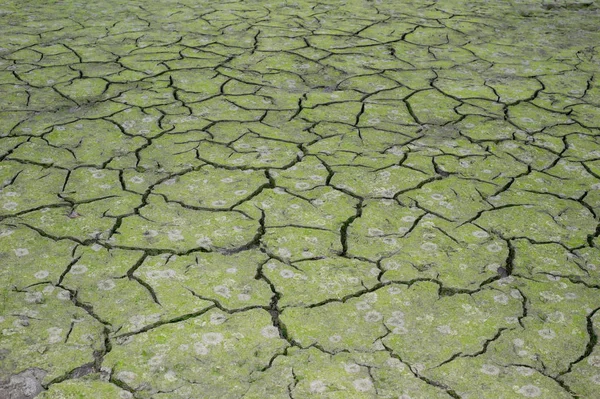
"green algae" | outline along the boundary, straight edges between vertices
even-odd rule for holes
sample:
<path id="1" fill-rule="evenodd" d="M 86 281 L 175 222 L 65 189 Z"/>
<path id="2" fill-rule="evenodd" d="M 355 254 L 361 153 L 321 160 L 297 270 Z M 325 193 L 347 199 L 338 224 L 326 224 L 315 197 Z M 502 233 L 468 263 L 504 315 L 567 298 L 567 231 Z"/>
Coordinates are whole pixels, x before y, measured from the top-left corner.
<path id="1" fill-rule="evenodd" d="M 0 393 L 23 394 L 27 382 L 42 390 L 42 398 L 387 398 L 592 398 L 600 385 L 598 339 L 600 173 L 598 53 L 598 5 L 594 1 L 434 2 L 263 2 L 127 2 L 111 0 L 83 5 L 69 1 L 44 3 L 27 1 L 3 3 L 0 17 L 0 71 Z"/>

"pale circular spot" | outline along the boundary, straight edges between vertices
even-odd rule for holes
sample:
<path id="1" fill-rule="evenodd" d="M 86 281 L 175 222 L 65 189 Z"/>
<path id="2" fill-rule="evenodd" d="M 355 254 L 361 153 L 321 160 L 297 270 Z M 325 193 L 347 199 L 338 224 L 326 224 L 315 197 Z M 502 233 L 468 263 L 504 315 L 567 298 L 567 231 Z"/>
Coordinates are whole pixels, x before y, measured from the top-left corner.
<path id="1" fill-rule="evenodd" d="M 370 390 L 374 387 L 370 379 L 366 378 L 364 379 L 360 379 L 353 381 L 353 385 L 356 390 L 360 392 L 365 392 Z"/>
<path id="2" fill-rule="evenodd" d="M 600 355 L 595 355 L 593 356 L 589 356 L 587 360 L 588 364 L 594 367 L 600 368 Z"/>
<path id="3" fill-rule="evenodd" d="M 228 287 L 221 285 L 217 286 L 215 286 L 213 290 L 214 290 L 215 293 L 226 298 L 229 298 L 231 295 L 230 289 Z"/>
<path id="4" fill-rule="evenodd" d="M 590 379 L 594 384 L 599 385 L 600 385 L 600 374 L 597 374 L 593 376 Z"/>
<path id="5" fill-rule="evenodd" d="M 404 327 L 405 323 L 405 320 L 401 317 L 392 317 L 386 320 L 386 324 L 391 326 L 394 327 Z"/>
<path id="6" fill-rule="evenodd" d="M 485 374 L 490 375 L 498 375 L 500 371 L 500 369 L 496 366 L 487 364 L 483 364 L 480 370 L 480 371 Z"/>
<path id="7" fill-rule="evenodd" d="M 227 319 L 227 318 L 224 314 L 216 313 L 212 313 L 210 317 L 210 323 L 214 325 L 218 325 L 224 323 Z"/>
<path id="8" fill-rule="evenodd" d="M 527 376 L 526 377 L 533 375 L 535 373 L 534 369 L 527 367 L 522 366 L 518 366 L 516 369 L 517 373 L 518 373 L 523 376 Z"/>
<path id="9" fill-rule="evenodd" d="M 241 293 L 243 294 L 238 294 L 238 300 L 243 301 L 249 301 L 251 298 L 251 296 L 247 294 Z"/>
<path id="10" fill-rule="evenodd" d="M 180 230 L 172 230 L 167 233 L 170 241 L 180 241 L 184 240 L 184 238 Z"/>
<path id="11" fill-rule="evenodd" d="M 135 378 L 136 378 L 136 374 L 132 372 L 128 371 L 122 371 L 117 374 L 117 378 L 120 380 L 129 384 L 133 382 L 134 382 Z"/>
<path id="12" fill-rule="evenodd" d="M 208 354 L 209 351 L 207 347 L 201 342 L 195 342 L 194 345 L 194 350 L 197 356 L 198 355 L 204 355 Z"/>
<path id="13" fill-rule="evenodd" d="M 354 363 L 349 363 L 351 364 L 345 364 L 344 367 L 345 371 L 349 373 L 356 373 L 360 372 L 360 367 L 359 365 Z"/>
<path id="14" fill-rule="evenodd" d="M 70 300 L 71 298 L 71 293 L 68 291 L 64 290 L 62 291 L 61 291 L 56 295 L 57 299 L 62 300 Z"/>
<path id="15" fill-rule="evenodd" d="M 322 393 L 326 390 L 326 386 L 322 381 L 318 380 L 315 380 L 310 382 L 309 387 L 309 391 L 312 393 Z"/>
<path id="16" fill-rule="evenodd" d="M 368 230 L 368 234 L 371 236 L 382 236 L 386 233 L 382 230 L 377 228 L 369 228 Z"/>
<path id="17" fill-rule="evenodd" d="M 12 211 L 16 209 L 18 205 L 16 202 L 13 202 L 12 201 L 4 203 L 3 208 L 9 211 Z"/>
<path id="18" fill-rule="evenodd" d="M 374 310 L 367 312 L 365 316 L 364 317 L 365 321 L 372 323 L 375 322 L 380 321 L 383 317 L 381 313 Z"/>
<path id="19" fill-rule="evenodd" d="M 112 290 L 114 287 L 115 289 L 115 284 L 113 280 L 104 280 L 97 283 L 97 287 L 101 290 L 105 291 Z"/>
<path id="20" fill-rule="evenodd" d="M 42 303 L 43 301 L 43 294 L 40 292 L 27 292 L 25 295 L 25 301 L 29 303 Z"/>
<path id="21" fill-rule="evenodd" d="M 437 331 L 443 334 L 450 335 L 455 335 L 456 333 L 450 326 L 446 325 L 436 327 Z"/>
<path id="22" fill-rule="evenodd" d="M 278 254 L 284 258 L 288 258 L 291 257 L 291 252 L 289 249 L 285 248 L 279 248 L 278 250 Z"/>
<path id="23" fill-rule="evenodd" d="M 41 270 L 34 274 L 34 277 L 38 279 L 43 279 L 49 276 L 49 272 L 45 270 Z"/>
<path id="24" fill-rule="evenodd" d="M 261 329 L 261 335 L 266 338 L 270 339 L 279 337 L 279 331 L 277 327 L 273 326 L 267 326 Z"/>
<path id="25" fill-rule="evenodd" d="M 336 334 L 337 335 L 334 335 L 329 337 L 329 341 L 333 343 L 337 343 L 341 341 L 342 337 L 341 336 Z"/>
<path id="26" fill-rule="evenodd" d="M 295 275 L 296 274 L 292 271 L 288 269 L 285 269 L 280 271 L 280 276 L 286 279 L 293 278 Z"/>
<path id="27" fill-rule="evenodd" d="M 421 248 L 422 249 L 426 251 L 435 251 L 437 248 L 437 244 L 430 242 L 425 242 L 420 246 Z"/>
<path id="28" fill-rule="evenodd" d="M 518 393 L 526 397 L 537 397 L 541 395 L 541 389 L 536 386 L 532 385 L 525 385 L 518 390 Z"/>
<path id="29" fill-rule="evenodd" d="M 211 246 L 212 245 L 212 241 L 209 237 L 203 236 L 196 240 L 196 244 L 200 246 L 201 247 L 207 248 Z"/>
<path id="30" fill-rule="evenodd" d="M 17 257 L 20 257 L 24 256 L 29 255 L 29 250 L 26 248 L 16 248 L 18 249 L 14 249 L 14 252 Z"/>
<path id="31" fill-rule="evenodd" d="M 495 302 L 504 305 L 508 304 L 509 300 L 509 297 L 505 294 L 498 294 L 493 297 Z"/>
<path id="32" fill-rule="evenodd" d="M 76 275 L 85 273 L 88 269 L 87 266 L 77 264 L 79 265 L 74 265 L 69 272 Z"/>
<path id="33" fill-rule="evenodd" d="M 490 252 L 498 252 L 502 251 L 503 248 L 497 243 L 493 243 L 489 245 L 485 248 Z"/>
<path id="34" fill-rule="evenodd" d="M 542 338 L 547 339 L 552 339 L 556 337 L 556 334 L 554 330 L 550 329 L 540 329 L 542 330 L 538 330 L 538 333 Z"/>
<path id="35" fill-rule="evenodd" d="M 202 341 L 207 345 L 216 345 L 222 342 L 224 338 L 222 334 L 220 333 L 207 333 L 202 335 Z"/>

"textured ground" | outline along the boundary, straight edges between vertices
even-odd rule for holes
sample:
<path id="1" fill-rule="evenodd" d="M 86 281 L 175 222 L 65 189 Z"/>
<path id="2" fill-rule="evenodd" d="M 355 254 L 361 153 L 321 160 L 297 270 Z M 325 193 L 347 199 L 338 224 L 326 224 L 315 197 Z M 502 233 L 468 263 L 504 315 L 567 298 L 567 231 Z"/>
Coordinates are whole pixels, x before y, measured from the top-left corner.
<path id="1" fill-rule="evenodd" d="M 346 1 L 157 1 L 98 0 L 94 2 L 10 0 L 0 7 L 0 398 L 6 398 L 401 398 L 600 398 L 600 118 L 600 14 L 595 4 L 578 2 Z"/>

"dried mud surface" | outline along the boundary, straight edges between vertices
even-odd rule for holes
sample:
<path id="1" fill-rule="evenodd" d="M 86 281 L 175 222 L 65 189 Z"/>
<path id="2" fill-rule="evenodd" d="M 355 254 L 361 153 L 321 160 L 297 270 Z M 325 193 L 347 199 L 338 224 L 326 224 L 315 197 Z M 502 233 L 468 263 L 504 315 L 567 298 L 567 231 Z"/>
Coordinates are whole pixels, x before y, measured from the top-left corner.
<path id="1" fill-rule="evenodd" d="M 600 390 L 600 221 L 600 14 L 596 2 L 568 1 L 225 1 L 8 1 L 0 6 L 0 392 L 2 398 L 389 398 L 595 398 Z"/>

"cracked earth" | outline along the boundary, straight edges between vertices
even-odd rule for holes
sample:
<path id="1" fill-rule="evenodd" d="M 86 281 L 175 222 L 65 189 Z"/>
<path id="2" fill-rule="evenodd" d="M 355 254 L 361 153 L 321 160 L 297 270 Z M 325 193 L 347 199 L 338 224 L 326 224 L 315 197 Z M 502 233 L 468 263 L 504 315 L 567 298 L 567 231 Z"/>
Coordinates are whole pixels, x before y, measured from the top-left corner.
<path id="1" fill-rule="evenodd" d="M 600 398 L 600 80 L 600 11 L 594 2 L 525 0 L 512 2 L 410 1 L 170 1 L 104 0 L 96 2 L 9 0 L 0 9 L 0 398 L 399 398 Z"/>

